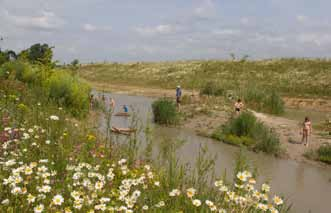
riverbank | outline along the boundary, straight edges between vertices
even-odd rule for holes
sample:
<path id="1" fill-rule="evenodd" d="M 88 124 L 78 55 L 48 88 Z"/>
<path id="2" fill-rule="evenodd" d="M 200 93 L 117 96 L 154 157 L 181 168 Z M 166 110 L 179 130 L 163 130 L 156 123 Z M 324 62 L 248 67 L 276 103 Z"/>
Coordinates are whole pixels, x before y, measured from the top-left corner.
<path id="1" fill-rule="evenodd" d="M 228 120 L 232 111 L 231 102 L 223 98 L 208 97 L 204 97 L 202 101 L 199 96 L 198 91 L 184 90 L 184 93 L 190 97 L 189 103 L 183 105 L 181 111 L 186 112 L 185 116 L 185 120 L 182 124 L 182 128 L 194 130 L 198 135 L 209 137 L 215 129 Z M 325 138 L 321 136 L 320 131 L 313 131 L 310 140 L 311 142 L 309 147 L 305 147 L 301 143 L 300 127 L 298 121 L 286 118 L 257 112 L 253 111 L 256 117 L 268 126 L 276 131 L 279 136 L 284 152 L 280 157 L 287 159 L 291 159 L 300 162 L 304 162 L 320 166 L 328 166 L 330 165 L 308 159 L 303 155 L 308 151 L 318 149 L 322 144 L 329 143 L 331 144 L 331 139 Z M 110 91 L 114 93 L 132 95 L 139 95 L 156 98 L 161 97 L 174 97 L 174 91 L 165 89 L 155 88 L 150 88 L 120 84 L 109 84 L 90 82 L 93 88 L 100 91 Z M 285 102 L 288 107 L 294 107 L 294 103 L 298 103 L 298 98 L 296 98 L 294 102 L 292 98 L 284 98 Z M 326 107 L 329 103 L 328 99 L 321 102 L 321 99 L 318 99 L 319 104 L 324 111 L 329 112 Z M 311 104 L 302 104 L 306 100 L 310 103 L 312 99 L 301 99 L 300 109 L 305 109 L 305 105 L 310 108 Z"/>

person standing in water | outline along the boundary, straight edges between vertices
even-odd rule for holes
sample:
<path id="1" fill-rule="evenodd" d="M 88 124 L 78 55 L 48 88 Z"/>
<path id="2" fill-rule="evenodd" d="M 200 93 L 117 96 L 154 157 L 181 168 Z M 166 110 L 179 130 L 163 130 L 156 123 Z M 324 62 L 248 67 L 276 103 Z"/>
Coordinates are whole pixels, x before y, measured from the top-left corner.
<path id="1" fill-rule="evenodd" d="M 236 115 L 239 115 L 241 112 L 244 106 L 244 105 L 241 100 L 242 99 L 238 99 L 236 103 L 234 104 L 235 110 Z"/>
<path id="2" fill-rule="evenodd" d="M 309 134 L 310 136 L 312 132 L 312 125 L 310 119 L 307 117 L 305 117 L 305 119 L 303 123 L 302 141 L 303 144 L 304 142 L 304 145 L 308 147 L 309 143 L 308 136 L 309 138 Z"/>
<path id="3" fill-rule="evenodd" d="M 176 104 L 179 109 L 180 105 L 182 93 L 181 87 L 178 85 L 176 89 Z"/>
<path id="4" fill-rule="evenodd" d="M 111 96 L 110 99 L 110 103 L 111 111 L 114 112 L 115 106 L 115 101 Z"/>

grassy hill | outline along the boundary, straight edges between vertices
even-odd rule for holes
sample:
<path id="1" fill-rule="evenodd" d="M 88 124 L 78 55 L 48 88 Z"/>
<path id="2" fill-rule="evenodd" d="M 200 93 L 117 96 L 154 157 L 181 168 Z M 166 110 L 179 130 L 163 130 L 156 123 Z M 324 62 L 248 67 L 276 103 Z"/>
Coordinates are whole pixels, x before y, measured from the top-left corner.
<path id="1" fill-rule="evenodd" d="M 221 87 L 228 90 L 236 89 L 240 89 L 244 90 L 248 87 L 265 88 L 272 88 L 284 95 L 288 96 L 317 97 L 325 97 L 330 98 L 331 94 L 331 61 L 322 59 L 277 59 L 273 60 L 251 61 L 217 61 L 213 60 L 207 61 L 188 61 L 166 62 L 146 62 L 128 63 L 122 64 L 118 63 L 96 64 L 82 65 L 79 70 L 80 75 L 91 82 L 127 84 L 148 87 L 173 88 L 178 84 L 186 88 L 200 89 L 210 82 L 215 82 Z"/>

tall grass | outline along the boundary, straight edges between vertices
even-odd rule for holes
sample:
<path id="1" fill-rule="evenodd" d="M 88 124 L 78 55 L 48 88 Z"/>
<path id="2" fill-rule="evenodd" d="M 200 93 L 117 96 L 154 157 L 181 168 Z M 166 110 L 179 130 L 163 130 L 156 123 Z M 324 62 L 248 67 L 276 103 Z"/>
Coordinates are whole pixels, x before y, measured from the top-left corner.
<path id="1" fill-rule="evenodd" d="M 252 113 L 248 112 L 243 112 L 238 117 L 230 118 L 227 123 L 216 130 L 213 134 L 213 138 L 232 144 L 237 145 L 244 145 L 249 147 L 257 151 L 262 151 L 267 153 L 276 155 L 280 154 L 281 148 L 279 139 L 276 133 L 271 129 L 266 126 L 255 117 Z"/>
<path id="2" fill-rule="evenodd" d="M 53 70 L 45 67 L 41 65 L 32 65 L 26 62 L 18 60 L 19 61 L 11 61 L 4 64 L 0 67 L 0 78 L 10 80 L 17 80 L 26 83 L 31 88 L 38 88 L 42 92 L 47 93 L 49 98 L 56 102 L 60 105 L 69 109 L 73 115 L 78 116 L 85 116 L 87 113 L 89 105 L 89 98 L 90 89 L 88 85 L 66 71 L 60 70 Z"/>
<path id="3" fill-rule="evenodd" d="M 279 94 L 273 89 L 261 88 L 251 85 L 248 86 L 240 90 L 239 95 L 239 96 L 243 98 L 245 102 L 249 107 L 258 111 L 260 111 L 278 115 L 283 113 L 284 111 L 284 103 Z"/>
<path id="4" fill-rule="evenodd" d="M 153 102 L 152 107 L 153 112 L 154 116 L 154 121 L 159 124 L 171 125 L 176 124 L 178 123 L 179 119 L 179 115 L 177 111 L 175 103 L 170 99 L 166 98 L 161 98 Z"/>
<path id="5" fill-rule="evenodd" d="M 331 145 L 326 145 L 319 147 L 319 149 L 317 151 L 318 159 L 323 162 L 330 164 L 331 164 Z"/>

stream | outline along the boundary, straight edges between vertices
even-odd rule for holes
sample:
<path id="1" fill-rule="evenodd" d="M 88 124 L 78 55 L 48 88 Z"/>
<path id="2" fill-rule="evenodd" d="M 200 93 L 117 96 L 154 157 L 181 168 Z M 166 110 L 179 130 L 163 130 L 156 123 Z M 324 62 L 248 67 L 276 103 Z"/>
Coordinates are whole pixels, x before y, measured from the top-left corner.
<path id="1" fill-rule="evenodd" d="M 294 161 L 276 158 L 262 153 L 256 153 L 248 151 L 245 153 L 250 163 L 258 169 L 258 182 L 267 181 L 270 183 L 272 193 L 285 196 L 289 203 L 293 204 L 291 212 L 300 213 L 326 213 L 331 212 L 331 174 L 331 167 L 322 167 Z M 225 170 L 228 177 L 232 177 L 232 173 L 235 161 L 239 148 L 216 141 L 208 138 L 197 136 L 192 130 L 179 128 L 172 128 L 162 127 L 151 124 L 154 128 L 154 133 L 157 138 L 168 138 L 174 140 L 180 139 L 186 141 L 177 151 L 181 163 L 194 164 L 198 154 L 200 146 L 203 145 L 207 147 L 207 155 L 212 156 L 216 155 L 215 168 L 215 173 L 217 177 L 221 177 Z M 142 122 L 143 127 L 147 122 L 152 123 L 151 103 L 155 99 L 141 96 L 131 96 L 119 94 L 112 94 L 106 93 L 105 96 L 114 98 L 116 102 L 115 113 L 123 110 L 121 105 L 125 104 L 129 106 L 137 112 L 137 116 Z M 129 118 L 117 116 L 112 116 L 111 124 L 117 127 L 127 127 L 130 123 Z M 156 148 L 160 145 L 157 139 L 154 143 Z M 105 127 L 106 121 L 104 118 L 101 126 Z M 124 141 L 126 136 L 120 136 Z"/>

